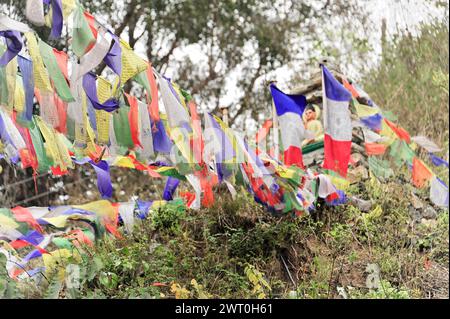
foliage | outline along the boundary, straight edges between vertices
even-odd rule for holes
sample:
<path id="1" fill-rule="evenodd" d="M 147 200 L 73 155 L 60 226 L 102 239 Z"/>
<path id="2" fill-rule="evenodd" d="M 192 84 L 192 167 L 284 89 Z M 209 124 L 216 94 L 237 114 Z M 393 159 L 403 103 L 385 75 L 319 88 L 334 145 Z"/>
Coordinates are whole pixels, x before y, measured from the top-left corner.
<path id="1" fill-rule="evenodd" d="M 416 135 L 425 135 L 435 141 L 448 150 L 448 130 L 449 124 L 448 120 L 449 106 L 448 101 L 449 95 L 448 91 L 449 81 L 449 48 L 448 44 L 449 30 L 447 21 L 430 25 L 423 25 L 418 36 L 409 34 L 396 36 L 392 43 L 388 43 L 383 48 L 381 65 L 375 70 L 367 75 L 363 86 L 374 101 L 384 109 L 391 111 L 401 119 L 399 124 Z"/>
<path id="2" fill-rule="evenodd" d="M 359 290 L 351 289 L 349 291 L 349 295 L 351 299 L 410 299 L 410 294 L 406 289 L 393 287 L 388 281 L 381 281 L 380 287 L 376 289 L 371 289 L 367 292 L 363 292 Z"/>
<path id="3" fill-rule="evenodd" d="M 252 292 L 258 299 L 262 299 L 266 298 L 266 291 L 271 291 L 271 287 L 268 283 L 264 277 L 263 273 L 262 273 L 252 265 L 249 264 L 245 266 L 244 272 L 248 279 L 253 286 Z"/>

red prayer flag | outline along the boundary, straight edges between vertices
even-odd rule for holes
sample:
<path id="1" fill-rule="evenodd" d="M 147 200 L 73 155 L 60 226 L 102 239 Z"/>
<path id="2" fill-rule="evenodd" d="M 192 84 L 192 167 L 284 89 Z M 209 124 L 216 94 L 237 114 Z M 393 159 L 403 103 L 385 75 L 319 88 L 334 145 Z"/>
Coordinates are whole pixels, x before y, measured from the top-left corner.
<path id="1" fill-rule="evenodd" d="M 151 119 L 153 124 L 159 121 L 160 119 L 159 115 L 158 96 L 158 87 L 153 73 L 152 66 L 150 62 L 148 62 L 147 73 L 147 77 L 150 85 L 151 91 L 151 101 L 148 106 Z M 148 96 L 147 99 L 149 100 Z"/>
<path id="2" fill-rule="evenodd" d="M 69 78 L 68 73 L 68 66 L 67 68 L 68 62 L 68 55 L 64 51 L 60 51 L 54 48 L 53 49 L 53 54 L 55 55 L 58 66 L 63 74 L 66 80 L 70 79 Z"/>
<path id="3" fill-rule="evenodd" d="M 125 93 L 126 96 L 130 105 L 129 118 L 131 135 L 134 145 L 141 146 L 139 147 L 143 148 L 141 143 L 139 139 L 139 112 L 137 99 L 135 97 Z"/>
<path id="4" fill-rule="evenodd" d="M 17 222 L 24 222 L 28 224 L 28 225 L 41 233 L 43 232 L 42 228 L 41 227 L 32 215 L 30 211 L 27 209 L 23 207 L 19 206 L 16 207 L 11 209 L 12 212 Z"/>

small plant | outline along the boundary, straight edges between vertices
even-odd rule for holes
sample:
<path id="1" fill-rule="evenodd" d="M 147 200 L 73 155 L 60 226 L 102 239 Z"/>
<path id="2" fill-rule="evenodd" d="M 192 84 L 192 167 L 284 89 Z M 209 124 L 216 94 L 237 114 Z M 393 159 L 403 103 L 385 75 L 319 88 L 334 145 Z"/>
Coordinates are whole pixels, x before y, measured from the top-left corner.
<path id="1" fill-rule="evenodd" d="M 179 284 L 174 282 L 171 286 L 171 292 L 175 294 L 175 298 L 178 299 L 188 299 L 190 296 L 191 292 L 187 289 Z"/>
<path id="2" fill-rule="evenodd" d="M 410 295 L 407 289 L 403 288 L 399 288 L 393 287 L 389 281 L 382 280 L 378 288 L 376 289 L 371 289 L 367 292 L 363 292 L 359 289 L 356 289 L 352 287 L 348 287 L 348 294 L 349 298 L 354 299 L 410 299 Z"/>
<path id="3" fill-rule="evenodd" d="M 194 279 L 191 280 L 191 286 L 192 284 L 195 293 L 199 299 L 207 299 L 211 298 L 211 295 L 207 292 L 206 291 L 203 285 L 196 283 L 198 282 Z"/>
<path id="4" fill-rule="evenodd" d="M 259 299 L 263 299 L 267 297 L 267 293 L 269 293 L 272 289 L 271 287 L 264 277 L 264 274 L 257 270 L 253 265 L 247 264 L 244 271 L 248 279 L 253 286 L 252 293 L 254 295 Z"/>
<path id="5" fill-rule="evenodd" d="M 152 216 L 152 226 L 157 230 L 166 231 L 170 234 L 174 234 L 180 232 L 180 223 L 184 217 L 185 213 L 181 206 L 175 206 L 167 205 L 158 209 Z"/>

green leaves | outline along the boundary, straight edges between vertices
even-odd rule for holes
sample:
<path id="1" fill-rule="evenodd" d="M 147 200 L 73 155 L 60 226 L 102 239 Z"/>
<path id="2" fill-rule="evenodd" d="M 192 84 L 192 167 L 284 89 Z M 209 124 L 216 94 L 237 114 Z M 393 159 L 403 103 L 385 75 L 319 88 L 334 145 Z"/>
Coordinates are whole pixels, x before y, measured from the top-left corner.
<path id="1" fill-rule="evenodd" d="M 59 280 L 58 280 L 57 276 L 55 276 L 50 283 L 44 295 L 44 298 L 47 299 L 58 299 L 59 297 L 60 292 L 63 286 L 63 283 Z"/>

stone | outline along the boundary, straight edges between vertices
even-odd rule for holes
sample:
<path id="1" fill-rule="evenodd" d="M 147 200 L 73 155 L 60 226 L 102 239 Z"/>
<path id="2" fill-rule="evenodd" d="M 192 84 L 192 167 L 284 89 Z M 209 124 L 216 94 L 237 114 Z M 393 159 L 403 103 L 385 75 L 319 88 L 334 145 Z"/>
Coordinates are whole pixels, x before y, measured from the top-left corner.
<path id="1" fill-rule="evenodd" d="M 380 269 L 378 265 L 376 264 L 368 264 L 366 268 L 366 273 L 367 271 L 368 275 L 366 279 L 366 287 L 370 289 L 378 289 L 380 286 Z"/>
<path id="2" fill-rule="evenodd" d="M 368 212 L 371 210 L 372 206 L 372 202 L 369 200 L 364 200 L 359 198 L 355 196 L 352 196 L 351 199 L 357 206 L 361 212 Z"/>
<path id="3" fill-rule="evenodd" d="M 352 159 L 355 164 L 356 164 L 362 160 L 363 159 L 363 155 L 359 153 L 355 152 L 356 153 L 352 153 L 351 156 Z"/>
<path id="4" fill-rule="evenodd" d="M 435 228 L 437 225 L 437 221 L 433 219 L 429 220 L 428 220 L 424 218 L 422 218 L 421 223 L 427 227 L 430 228 Z"/>
<path id="5" fill-rule="evenodd" d="M 348 173 L 347 177 L 351 184 L 359 181 L 362 180 L 368 179 L 369 176 L 368 171 L 363 165 L 360 165 L 355 168 L 349 170 Z"/>
<path id="6" fill-rule="evenodd" d="M 415 195 L 413 194 L 415 193 L 411 192 L 411 202 L 414 208 L 417 209 L 422 209 L 424 206 L 423 202 Z"/>
<path id="7" fill-rule="evenodd" d="M 430 206 L 427 206 L 423 211 L 422 213 L 422 217 L 426 219 L 436 219 L 437 217 L 437 213 L 435 209 Z"/>
<path id="8" fill-rule="evenodd" d="M 422 217 L 419 210 L 415 209 L 414 207 L 410 206 L 409 210 L 409 214 L 412 220 L 413 221 L 419 223 L 421 221 Z"/>

